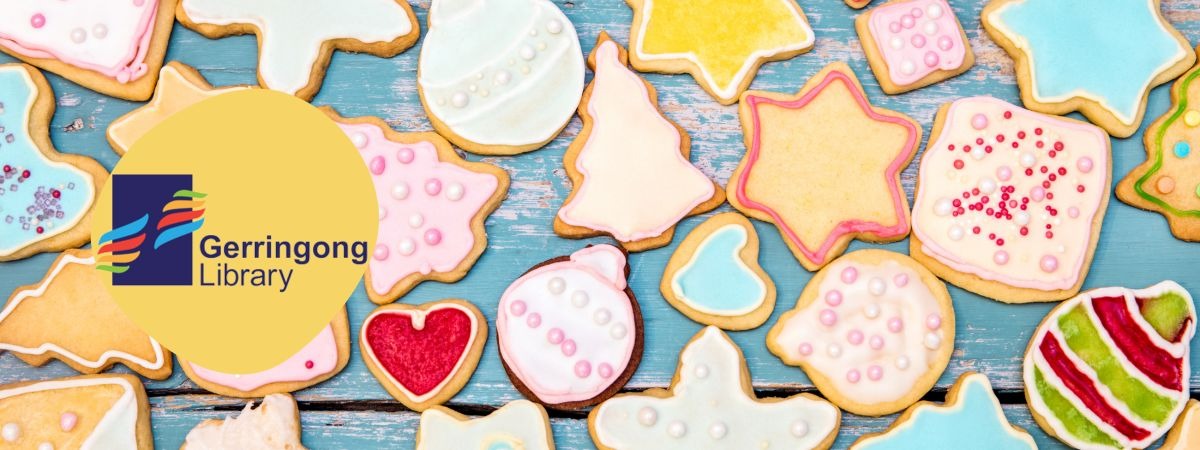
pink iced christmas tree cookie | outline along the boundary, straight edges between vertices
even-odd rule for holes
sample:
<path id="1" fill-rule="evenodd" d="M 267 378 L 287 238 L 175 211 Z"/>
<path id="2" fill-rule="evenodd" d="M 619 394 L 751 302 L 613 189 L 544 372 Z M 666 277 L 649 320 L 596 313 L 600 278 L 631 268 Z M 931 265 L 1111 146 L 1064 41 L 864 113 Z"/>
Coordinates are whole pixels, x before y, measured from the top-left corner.
<path id="1" fill-rule="evenodd" d="M 509 182 L 507 174 L 494 165 L 464 161 L 444 139 L 433 133 L 402 133 L 393 131 L 384 121 L 371 117 L 346 119 L 327 109 L 327 113 L 334 119 L 360 151 L 374 181 L 379 205 L 380 231 L 368 265 L 365 281 L 368 297 L 377 304 L 385 304 L 396 300 L 424 280 L 454 282 L 464 277 L 486 247 L 485 219 L 495 210 L 506 195 Z"/>
<path id="2" fill-rule="evenodd" d="M 1110 148 L 1108 135 L 1100 128 L 1079 121 L 1032 112 L 991 97 L 977 97 L 958 100 L 941 108 L 920 167 L 912 215 L 913 225 L 910 254 L 942 278 L 965 289 L 1005 302 L 1055 301 L 1076 295 L 1088 271 L 1110 194 Z"/>
<path id="3" fill-rule="evenodd" d="M 872 69 L 886 93 L 897 94 L 923 87 L 958 75 L 969 69 L 974 64 L 974 56 L 966 36 L 951 7 L 945 0 L 892 0 L 857 17 L 856 28 Z"/>

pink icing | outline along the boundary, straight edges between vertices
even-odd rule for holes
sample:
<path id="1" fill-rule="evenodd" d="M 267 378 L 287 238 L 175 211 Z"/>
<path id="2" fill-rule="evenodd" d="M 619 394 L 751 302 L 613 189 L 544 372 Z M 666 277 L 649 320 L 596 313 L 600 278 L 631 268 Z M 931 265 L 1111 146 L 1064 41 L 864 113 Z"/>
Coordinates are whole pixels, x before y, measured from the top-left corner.
<path id="1" fill-rule="evenodd" d="M 475 236 L 470 223 L 498 189 L 499 180 L 491 174 L 473 172 L 454 164 L 439 161 L 437 148 L 430 142 L 407 144 L 390 141 L 378 126 L 371 124 L 338 124 L 354 142 L 362 144 L 361 153 L 372 174 L 381 215 L 377 243 L 388 251 L 377 251 L 367 266 L 371 276 L 371 290 L 384 294 L 407 276 L 417 273 L 426 275 L 432 272 L 451 272 L 459 266 L 475 246 Z"/>
<path id="2" fill-rule="evenodd" d="M 520 277 L 510 285 L 500 299 L 496 325 L 501 356 L 512 374 L 542 401 L 553 404 L 591 399 L 604 392 L 629 365 L 635 348 L 638 324 L 631 300 L 625 291 L 625 255 L 611 245 L 599 245 L 576 251 L 569 259 L 542 266 Z M 589 300 L 585 302 L 571 302 L 577 292 L 586 293 Z M 521 320 L 515 310 L 524 310 L 526 320 Z M 537 330 L 540 325 L 550 328 L 546 331 Z M 534 324 L 529 319 L 535 315 L 537 319 Z"/>
<path id="3" fill-rule="evenodd" d="M 962 66 L 966 53 L 960 26 L 950 6 L 943 0 L 913 0 L 901 2 L 890 2 L 871 10 L 869 24 L 871 33 L 888 69 L 889 76 L 894 83 L 901 85 L 911 84 L 937 70 L 952 70 Z"/>
<path id="4" fill-rule="evenodd" d="M 268 370 L 252 374 L 236 375 L 209 370 L 189 361 L 192 371 L 199 378 L 215 384 L 242 391 L 251 391 L 271 383 L 306 381 L 327 374 L 336 368 L 338 361 L 338 345 L 331 325 L 324 328 L 318 335 L 297 353 L 282 363 Z"/>
<path id="5" fill-rule="evenodd" d="M 1089 253 L 1094 218 L 1109 191 L 1107 184 L 1109 153 L 1107 133 L 1093 125 L 1032 112 L 991 97 L 976 97 L 957 100 L 947 109 L 941 134 L 928 145 L 918 174 L 919 180 L 912 213 L 914 235 L 921 241 L 922 251 L 953 269 L 1012 286 L 1043 290 L 1068 289 L 1077 283 Z M 987 128 L 974 127 L 978 115 L 987 115 Z M 1055 262 L 1043 263 L 1043 256 L 1050 256 Z"/>
<path id="6" fill-rule="evenodd" d="M 751 110 L 752 141 L 746 157 L 745 166 L 739 177 L 736 192 L 737 198 L 745 207 L 766 213 L 801 254 L 814 263 L 824 264 L 829 256 L 829 252 L 842 236 L 855 233 L 871 233 L 886 239 L 907 234 L 909 229 L 906 213 L 905 195 L 901 187 L 893 181 L 916 151 L 918 130 L 911 122 L 902 118 L 884 115 L 874 111 L 862 92 L 846 74 L 838 69 L 829 72 L 821 82 L 797 100 L 781 101 L 749 94 L 744 98 Z M 833 82 L 844 83 L 855 99 L 860 108 L 872 119 L 901 126 L 907 129 L 907 140 L 904 149 L 888 167 L 883 176 L 888 181 L 889 191 L 896 217 L 896 225 L 887 226 L 874 222 L 856 219 L 848 219 L 837 224 L 824 241 L 814 250 L 805 244 L 786 221 L 771 207 L 750 198 L 745 189 L 761 151 L 761 120 L 758 108 L 759 104 L 767 104 L 789 109 L 803 108 Z"/>
<path id="7" fill-rule="evenodd" d="M 57 59 L 73 66 L 97 72 L 123 83 L 141 78 L 149 70 L 145 60 L 147 56 L 159 5 L 158 1 L 148 2 L 96 2 L 93 6 L 62 2 L 15 2 L 6 5 L 6 9 L 0 20 L 0 45 L 31 58 Z M 82 35 L 85 39 L 77 43 L 72 36 Z M 97 33 L 97 25 L 102 32 Z"/>

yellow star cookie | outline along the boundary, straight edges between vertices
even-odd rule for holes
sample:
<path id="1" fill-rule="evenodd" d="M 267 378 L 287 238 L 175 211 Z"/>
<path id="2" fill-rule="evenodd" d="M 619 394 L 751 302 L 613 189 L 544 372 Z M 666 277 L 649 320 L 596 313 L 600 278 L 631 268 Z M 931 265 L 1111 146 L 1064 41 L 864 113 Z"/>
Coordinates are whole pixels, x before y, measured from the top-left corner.
<path id="1" fill-rule="evenodd" d="M 690 73 L 700 85 L 721 103 L 727 105 L 736 102 L 740 93 L 748 87 L 756 71 L 764 62 L 788 59 L 812 49 L 815 37 L 801 8 L 792 0 L 625 0 L 634 11 L 631 39 L 630 63 L 638 70 L 665 73 Z"/>
<path id="2" fill-rule="evenodd" d="M 730 203 L 750 217 L 774 223 L 797 259 L 807 270 L 817 270 L 842 253 L 851 239 L 857 238 L 872 242 L 893 242 L 904 238 L 909 232 L 909 209 L 905 193 L 899 182 L 899 174 L 913 158 L 921 137 L 921 126 L 903 114 L 871 106 L 852 70 L 845 63 L 833 63 L 817 74 L 795 95 L 750 91 L 743 94 L 739 112 L 748 151 L 731 178 L 727 191 Z"/>
<path id="3" fill-rule="evenodd" d="M 172 61 L 162 68 L 152 100 L 145 105 L 115 120 L 107 130 L 108 139 L 114 151 L 120 155 L 128 151 L 137 140 L 157 125 L 175 113 L 205 99 L 225 93 L 250 88 L 246 86 L 235 86 L 214 88 L 194 69 L 181 63 Z"/>

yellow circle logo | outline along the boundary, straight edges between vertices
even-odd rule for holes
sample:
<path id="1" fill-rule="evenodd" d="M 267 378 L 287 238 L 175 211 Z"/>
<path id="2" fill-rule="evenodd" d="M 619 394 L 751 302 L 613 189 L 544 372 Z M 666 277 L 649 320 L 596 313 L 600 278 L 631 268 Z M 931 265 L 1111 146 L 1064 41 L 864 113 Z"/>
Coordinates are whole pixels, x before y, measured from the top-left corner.
<path id="1" fill-rule="evenodd" d="M 100 195 L 93 221 L 92 245 L 96 255 L 96 269 L 106 273 L 112 295 L 126 314 L 156 339 L 188 361 L 214 371 L 237 374 L 259 373 L 280 364 L 310 342 L 339 312 L 365 272 L 378 226 L 375 193 L 366 165 L 347 136 L 324 113 L 291 96 L 267 90 L 253 89 L 216 96 L 175 114 L 142 137 L 116 166 Z"/>

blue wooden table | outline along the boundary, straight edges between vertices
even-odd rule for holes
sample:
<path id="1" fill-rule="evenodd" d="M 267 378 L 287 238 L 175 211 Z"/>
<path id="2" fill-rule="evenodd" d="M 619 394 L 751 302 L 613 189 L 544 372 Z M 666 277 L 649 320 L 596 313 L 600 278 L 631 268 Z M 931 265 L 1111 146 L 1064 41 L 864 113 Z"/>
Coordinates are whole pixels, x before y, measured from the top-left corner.
<path id="1" fill-rule="evenodd" d="M 550 221 L 571 188 L 561 162 L 564 150 L 581 128 L 576 118 L 559 138 L 540 151 L 516 157 L 470 158 L 498 165 L 510 172 L 513 186 L 502 206 L 487 222 L 489 248 L 467 277 L 454 285 L 426 282 L 401 300 L 414 304 L 447 297 L 470 299 L 493 320 L 500 293 L 527 268 L 547 258 L 570 253 L 589 242 L 560 239 L 553 234 Z M 938 105 L 964 96 L 987 95 L 1018 102 L 1011 59 L 986 36 L 978 23 L 983 0 L 951 0 L 977 55 L 977 65 L 960 77 L 899 96 L 884 96 L 869 69 L 852 25 L 856 12 L 838 0 L 808 0 L 800 2 L 818 36 L 814 51 L 791 60 L 764 65 L 751 88 L 791 93 L 827 63 L 846 60 L 855 70 L 874 104 L 909 114 L 923 125 L 927 136 Z M 957 376 L 968 369 L 988 374 L 1012 421 L 1030 431 L 1044 449 L 1062 447 L 1033 423 L 1025 404 L 1019 368 L 1029 335 L 1053 304 L 1005 305 L 951 287 L 957 317 L 956 348 L 948 369 L 927 398 L 940 401 Z M 295 394 L 301 405 L 305 444 L 313 448 L 412 448 L 419 416 L 392 400 L 363 365 L 356 343 L 350 364 L 334 379 Z M 1161 216 L 1132 208 L 1113 198 L 1108 210 L 1094 262 L 1084 289 L 1113 285 L 1141 287 L 1171 278 L 1200 295 L 1200 245 L 1175 241 Z M 314 105 L 333 105 L 345 116 L 376 115 L 401 131 L 431 130 L 418 98 L 415 81 L 418 46 L 392 59 L 337 53 Z M 662 109 L 692 135 L 692 161 L 723 186 L 744 152 L 736 106 L 721 106 L 697 86 L 689 75 L 645 75 L 657 89 Z M 658 288 L 662 270 L 680 238 L 672 246 L 631 256 L 631 286 L 640 300 L 645 320 L 645 355 L 627 391 L 668 385 L 680 347 L 700 328 L 664 302 Z M 785 365 L 765 350 L 766 329 L 792 305 L 811 276 L 792 257 L 773 226 L 755 222 L 762 241 L 761 262 L 778 287 L 779 303 L 765 327 L 731 334 L 744 351 L 760 396 L 781 396 L 815 390 L 802 371 Z M 139 105 L 88 91 L 57 76 L 48 75 L 59 99 L 51 134 L 60 151 L 90 155 L 110 169 L 117 160 L 103 134 L 111 121 Z M 188 431 L 203 419 L 222 417 L 242 407 L 243 401 L 210 394 L 186 380 L 178 366 L 169 380 L 148 383 L 156 445 L 176 449 Z M 167 56 L 198 68 L 214 85 L 255 84 L 256 44 L 253 36 L 210 40 L 176 25 Z M 553 0 L 576 25 L 584 51 L 589 53 L 599 32 L 608 31 L 620 44 L 627 45 L 632 12 L 622 0 Z M 502 370 L 493 334 L 471 382 L 448 406 L 468 414 L 484 414 L 520 396 Z M 0 300 L 19 285 L 37 282 L 56 256 L 43 255 L 23 261 L 0 264 Z M 60 362 L 33 369 L 8 354 L 0 356 L 0 383 L 56 378 L 74 373 Z M 584 414 L 551 414 L 556 442 L 561 449 L 592 449 Z M 1166 16 L 1194 42 L 1200 42 L 1200 3 L 1183 0 L 1163 0 Z M 1114 183 L 1145 158 L 1140 132 L 1129 139 L 1113 141 Z M 835 448 L 847 448 L 859 434 L 884 429 L 894 417 L 866 418 L 845 414 Z M 372 306 L 361 287 L 348 301 L 353 337 Z M 1166 86 L 1152 91 L 1146 123 L 1163 113 L 1170 106 Z M 429 0 L 411 0 L 424 32 Z M 916 173 L 916 163 L 906 169 L 901 178 L 910 196 Z M 679 230 L 682 237 L 707 216 L 684 220 Z M 907 254 L 907 241 L 879 247 Z M 1200 353 L 1193 353 L 1192 367 L 1200 365 Z M 1192 373 L 1193 397 L 1200 377 Z M 855 242 L 850 250 L 868 246 Z"/>

